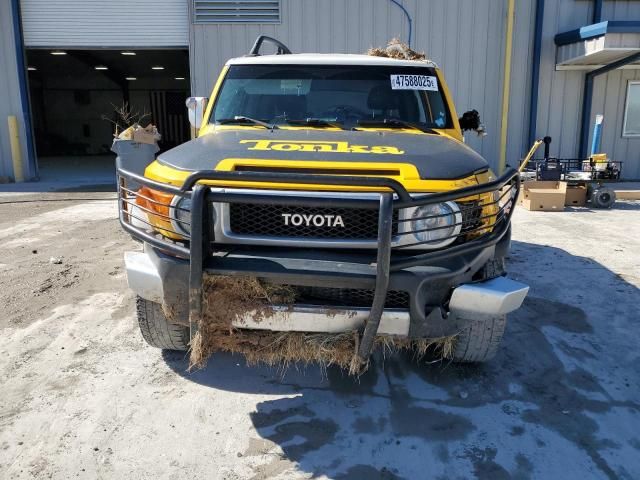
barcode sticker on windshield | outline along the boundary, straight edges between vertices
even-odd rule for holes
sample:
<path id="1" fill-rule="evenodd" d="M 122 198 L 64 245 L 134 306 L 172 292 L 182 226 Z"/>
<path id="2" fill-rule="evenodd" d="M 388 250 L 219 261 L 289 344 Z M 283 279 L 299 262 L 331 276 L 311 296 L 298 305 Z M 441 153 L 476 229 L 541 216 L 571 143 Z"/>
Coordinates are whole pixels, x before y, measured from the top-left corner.
<path id="1" fill-rule="evenodd" d="M 436 76 L 416 75 L 391 75 L 391 86 L 393 90 L 419 90 L 438 91 L 438 85 Z"/>

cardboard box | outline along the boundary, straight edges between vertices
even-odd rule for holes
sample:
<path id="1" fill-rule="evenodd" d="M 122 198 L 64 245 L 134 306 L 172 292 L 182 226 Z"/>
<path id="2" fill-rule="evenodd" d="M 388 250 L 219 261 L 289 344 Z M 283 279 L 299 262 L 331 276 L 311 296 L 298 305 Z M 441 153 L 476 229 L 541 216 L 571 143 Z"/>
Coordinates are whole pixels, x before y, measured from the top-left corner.
<path id="1" fill-rule="evenodd" d="M 119 140 L 130 140 L 137 143 L 148 144 L 155 144 L 159 141 L 161 137 L 154 125 L 150 124 L 144 128 L 137 124 L 131 126 L 119 133 L 115 138 Z"/>
<path id="2" fill-rule="evenodd" d="M 144 129 L 137 129 L 133 131 L 132 140 L 135 142 L 147 144 L 155 144 L 158 138 L 156 133 L 150 132 Z"/>
<path id="3" fill-rule="evenodd" d="M 565 206 L 585 206 L 587 198 L 587 187 L 583 185 L 568 185 L 566 191 Z"/>
<path id="4" fill-rule="evenodd" d="M 534 211 L 564 211 L 567 184 L 565 182 L 553 181 L 528 181 L 523 184 L 522 188 L 521 203 L 524 208 Z"/>
<path id="5" fill-rule="evenodd" d="M 640 200 L 640 189 L 628 189 L 624 187 L 615 187 L 616 198 L 619 200 Z M 1 184 L 1 179 L 0 182 Z"/>

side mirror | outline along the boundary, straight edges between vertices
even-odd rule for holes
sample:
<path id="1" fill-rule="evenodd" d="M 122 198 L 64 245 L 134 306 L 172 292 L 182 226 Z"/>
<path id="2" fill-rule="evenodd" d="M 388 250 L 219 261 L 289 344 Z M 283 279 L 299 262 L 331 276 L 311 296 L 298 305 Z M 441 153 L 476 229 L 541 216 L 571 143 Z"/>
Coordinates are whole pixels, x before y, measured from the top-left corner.
<path id="1" fill-rule="evenodd" d="M 459 119 L 460 128 L 463 132 L 468 131 L 474 131 L 480 136 L 487 136 L 486 130 L 480 119 L 479 113 L 476 109 L 469 111 L 465 112 Z"/>
<path id="2" fill-rule="evenodd" d="M 208 100 L 208 97 L 190 97 L 185 101 L 188 112 L 188 118 L 190 123 L 192 127 L 196 128 L 200 128 L 202 123 Z"/>

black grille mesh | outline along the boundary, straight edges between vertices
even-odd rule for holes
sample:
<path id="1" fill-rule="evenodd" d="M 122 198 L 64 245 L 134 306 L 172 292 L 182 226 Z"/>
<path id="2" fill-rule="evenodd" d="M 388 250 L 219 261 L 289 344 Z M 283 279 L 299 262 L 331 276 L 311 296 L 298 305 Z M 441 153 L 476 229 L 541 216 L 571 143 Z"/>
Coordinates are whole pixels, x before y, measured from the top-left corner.
<path id="1" fill-rule="evenodd" d="M 305 207 L 289 205 L 285 206 L 253 204 L 230 204 L 230 228 L 233 233 L 238 234 L 272 237 L 297 237 L 335 239 L 352 239 L 373 240 L 377 239 L 378 223 L 378 210 L 322 207 Z M 345 227 L 331 225 L 315 226 L 312 221 L 308 227 L 304 221 L 301 225 L 286 225 L 283 214 L 300 215 L 329 215 L 341 217 Z M 393 234 L 397 234 L 397 222 L 394 221 Z M 397 212 L 394 212 L 394 220 L 397 220 Z"/>
<path id="2" fill-rule="evenodd" d="M 459 202 L 458 204 L 461 211 L 462 220 L 461 233 L 465 233 L 476 229 L 480 227 L 482 223 L 482 207 L 479 201 L 471 201 L 467 202 Z"/>
<path id="3" fill-rule="evenodd" d="M 374 295 L 374 290 L 358 289 L 352 289 L 325 287 L 297 287 L 302 298 L 298 301 L 306 300 L 312 302 L 318 300 L 328 302 L 336 306 L 363 307 L 371 307 Z M 385 304 L 385 308 L 409 308 L 409 296 L 408 292 L 402 291 L 391 290 L 387 292 Z"/>

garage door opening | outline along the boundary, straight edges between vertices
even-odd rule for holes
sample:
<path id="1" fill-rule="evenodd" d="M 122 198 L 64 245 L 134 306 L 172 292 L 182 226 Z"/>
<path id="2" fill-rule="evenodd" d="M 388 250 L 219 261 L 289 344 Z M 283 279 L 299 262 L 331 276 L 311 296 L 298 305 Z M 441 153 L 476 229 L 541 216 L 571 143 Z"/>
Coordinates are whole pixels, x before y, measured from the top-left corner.
<path id="1" fill-rule="evenodd" d="M 190 134 L 184 101 L 189 95 L 189 74 L 188 51 L 183 49 L 145 50 L 124 49 L 112 50 L 83 50 L 30 49 L 26 51 L 33 122 L 40 179 L 61 180 L 83 179 L 97 183 L 114 182 L 114 154 L 110 152 L 116 122 L 122 127 L 126 125 L 117 111 L 124 107 L 141 117 L 140 123 L 145 126 L 149 123 L 156 125 L 163 138 L 159 143 L 161 150 L 166 150 L 186 141 Z"/>

